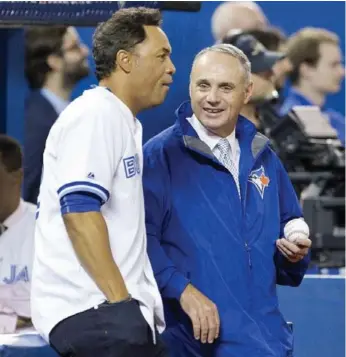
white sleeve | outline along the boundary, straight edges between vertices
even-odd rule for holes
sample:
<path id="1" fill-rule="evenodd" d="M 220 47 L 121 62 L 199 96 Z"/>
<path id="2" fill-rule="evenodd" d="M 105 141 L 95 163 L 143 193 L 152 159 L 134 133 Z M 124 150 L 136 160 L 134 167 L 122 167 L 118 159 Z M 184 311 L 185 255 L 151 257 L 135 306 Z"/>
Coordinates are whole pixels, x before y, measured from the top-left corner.
<path id="1" fill-rule="evenodd" d="M 110 117 L 109 112 L 91 112 L 83 111 L 83 114 L 79 114 L 77 118 L 67 118 L 66 125 L 62 130 L 59 137 L 57 151 L 57 164 L 58 193 L 60 200 L 69 193 L 80 192 L 88 192 L 97 195 L 103 203 L 108 201 L 111 190 L 112 180 L 121 157 L 122 145 L 121 120 L 117 117 L 116 113 L 112 113 L 112 117 Z M 71 119 L 70 123 L 67 121 Z"/>

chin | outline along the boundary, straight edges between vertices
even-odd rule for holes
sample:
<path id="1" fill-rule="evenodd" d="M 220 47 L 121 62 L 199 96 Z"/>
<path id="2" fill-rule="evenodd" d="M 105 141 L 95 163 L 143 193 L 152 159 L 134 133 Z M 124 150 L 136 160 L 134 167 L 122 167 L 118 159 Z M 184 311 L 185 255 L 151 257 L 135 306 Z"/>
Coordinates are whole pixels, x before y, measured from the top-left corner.
<path id="1" fill-rule="evenodd" d="M 152 103 L 151 107 L 155 107 L 160 105 L 164 102 L 165 98 L 166 97 L 152 101 Z"/>
<path id="2" fill-rule="evenodd" d="M 227 120 L 225 120 L 222 118 L 213 119 L 209 118 L 205 118 L 203 115 L 202 118 L 200 120 L 203 126 L 213 132 L 217 132 L 218 131 L 226 126 L 227 126 Z"/>
<path id="3" fill-rule="evenodd" d="M 149 104 L 147 104 L 145 109 L 148 109 L 159 106 L 160 105 L 164 102 L 165 98 L 165 97 L 161 98 L 156 98 L 152 99 L 149 101 L 146 102 Z"/>
<path id="4" fill-rule="evenodd" d="M 333 94 L 338 93 L 341 89 L 341 85 L 336 85 L 338 86 L 331 87 L 329 91 L 328 92 Z"/>

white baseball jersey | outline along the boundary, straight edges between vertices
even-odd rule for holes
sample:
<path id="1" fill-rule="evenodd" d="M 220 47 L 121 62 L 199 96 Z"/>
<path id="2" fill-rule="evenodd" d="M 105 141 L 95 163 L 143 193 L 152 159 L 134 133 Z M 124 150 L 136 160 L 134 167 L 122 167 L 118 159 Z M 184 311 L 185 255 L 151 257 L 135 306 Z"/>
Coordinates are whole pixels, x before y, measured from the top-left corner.
<path id="1" fill-rule="evenodd" d="M 146 238 L 142 181 L 142 127 L 138 120 L 134 118 L 128 107 L 106 88 L 98 87 L 86 91 L 66 108 L 52 128 L 48 137 L 44 154 L 44 172 L 40 189 L 38 214 L 35 237 L 35 253 L 32 288 L 32 315 L 34 326 L 48 342 L 51 329 L 63 319 L 98 305 L 107 299 L 80 264 L 67 234 L 60 210 L 60 200 L 68 193 L 84 191 L 96 194 L 106 203 L 100 208 L 107 225 L 112 253 L 115 261 L 120 270 L 130 294 L 140 302 L 140 307 L 144 317 L 153 330 L 155 323 L 160 333 L 164 328 L 164 321 L 162 301 L 146 250 Z"/>
<path id="2" fill-rule="evenodd" d="M 20 200 L 18 207 L 3 223 L 6 228 L 0 237 L 0 333 L 14 333 L 18 316 L 30 317 L 30 286 L 32 270 L 32 265 L 34 253 L 34 241 L 35 219 L 36 206 L 30 203 Z"/>
<path id="3" fill-rule="evenodd" d="M 36 206 L 30 203 L 20 200 L 19 206 L 3 223 L 7 228 L 0 237 L 0 285 L 10 285 L 19 282 L 30 282 L 31 278 L 32 264 L 34 253 L 34 241 L 35 219 Z"/>

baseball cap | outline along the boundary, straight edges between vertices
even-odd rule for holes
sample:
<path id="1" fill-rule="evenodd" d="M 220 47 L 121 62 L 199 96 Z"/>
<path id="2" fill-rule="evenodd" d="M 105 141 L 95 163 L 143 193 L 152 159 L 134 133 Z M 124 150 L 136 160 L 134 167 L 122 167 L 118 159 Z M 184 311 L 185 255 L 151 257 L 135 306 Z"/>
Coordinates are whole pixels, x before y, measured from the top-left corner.
<path id="1" fill-rule="evenodd" d="M 256 73 L 265 72 L 271 70 L 276 62 L 281 59 L 285 58 L 285 54 L 278 52 L 268 51 L 254 36 L 237 32 L 232 34 L 227 35 L 222 41 L 222 43 L 229 44 L 233 45 L 238 48 L 241 49 L 248 58 L 251 64 L 251 69 L 252 73 Z"/>

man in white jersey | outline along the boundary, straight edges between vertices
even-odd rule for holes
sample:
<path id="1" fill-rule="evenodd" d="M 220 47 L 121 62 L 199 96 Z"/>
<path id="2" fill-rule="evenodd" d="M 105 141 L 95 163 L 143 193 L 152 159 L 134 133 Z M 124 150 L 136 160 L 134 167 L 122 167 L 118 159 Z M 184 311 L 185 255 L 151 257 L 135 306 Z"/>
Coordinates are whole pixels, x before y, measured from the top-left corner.
<path id="1" fill-rule="evenodd" d="M 13 333 L 19 328 L 31 325 L 30 315 L 30 286 L 33 256 L 34 252 L 34 238 L 35 216 L 36 207 L 32 204 L 25 202 L 20 198 L 23 172 L 22 169 L 22 154 L 20 146 L 15 140 L 5 135 L 0 134 L 0 333 Z"/>
<path id="2" fill-rule="evenodd" d="M 48 137 L 44 154 L 44 171 L 40 190 L 32 290 L 32 309 L 34 326 L 47 341 L 63 356 L 91 357 L 120 356 L 162 357 L 167 355 L 156 329 L 160 332 L 164 329 L 164 320 L 162 302 L 147 254 L 142 183 L 142 128 L 136 116 L 141 110 L 161 104 L 165 98 L 175 70 L 170 58 L 171 49 L 168 39 L 160 27 L 161 15 L 158 10 L 139 8 L 131 8 L 118 11 L 106 22 L 99 25 L 93 37 L 93 53 L 99 86 L 86 91 L 66 108 L 54 125 Z"/>

